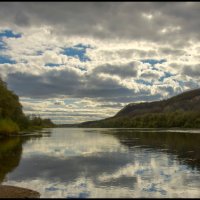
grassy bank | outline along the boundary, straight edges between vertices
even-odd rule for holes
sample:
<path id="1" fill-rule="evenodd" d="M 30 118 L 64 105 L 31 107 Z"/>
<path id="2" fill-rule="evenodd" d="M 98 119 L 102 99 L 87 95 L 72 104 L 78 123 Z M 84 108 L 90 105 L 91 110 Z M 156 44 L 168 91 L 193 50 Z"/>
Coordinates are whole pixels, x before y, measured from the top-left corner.
<path id="1" fill-rule="evenodd" d="M 38 125 L 34 123 L 30 120 L 28 125 L 24 127 L 22 127 L 15 122 L 10 119 L 0 119 L 0 136 L 8 136 L 15 135 L 20 133 L 20 131 L 35 131 L 40 130 L 44 128 L 51 128 L 55 126 L 52 124 L 42 123 Z"/>
<path id="2" fill-rule="evenodd" d="M 17 134 L 19 131 L 20 130 L 18 125 L 10 119 L 0 119 L 0 134 L 2 135 L 9 136 L 15 134 Z"/>

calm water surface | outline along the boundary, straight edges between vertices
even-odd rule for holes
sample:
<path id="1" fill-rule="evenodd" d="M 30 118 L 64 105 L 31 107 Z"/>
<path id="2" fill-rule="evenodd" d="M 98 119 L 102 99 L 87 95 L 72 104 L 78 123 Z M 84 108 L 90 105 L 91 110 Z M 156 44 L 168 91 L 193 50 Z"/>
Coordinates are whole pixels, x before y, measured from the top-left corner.
<path id="1" fill-rule="evenodd" d="M 142 129 L 92 129 L 70 128 L 58 128 L 56 129 L 45 129 L 39 133 L 27 134 L 23 136 L 6 139 L 0 139 L 0 183 L 30 188 L 36 190 L 41 193 L 41 197 L 83 198 L 102 197 L 161 197 L 165 198 L 176 197 L 200 197 L 200 130 L 164 130 Z"/>

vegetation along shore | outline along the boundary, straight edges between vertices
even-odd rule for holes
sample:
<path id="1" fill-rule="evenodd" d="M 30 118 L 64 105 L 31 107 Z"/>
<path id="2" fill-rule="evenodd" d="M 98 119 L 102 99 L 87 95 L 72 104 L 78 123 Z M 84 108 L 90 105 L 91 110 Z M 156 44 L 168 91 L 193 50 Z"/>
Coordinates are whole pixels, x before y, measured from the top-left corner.
<path id="1" fill-rule="evenodd" d="M 21 131 L 28 130 L 32 130 L 44 128 L 49 127 L 54 127 L 54 126 L 53 122 L 49 119 L 43 119 L 36 115 L 28 116 L 23 113 L 22 106 L 19 101 L 19 97 L 15 94 L 12 91 L 8 90 L 6 83 L 4 82 L 0 79 L 0 136 L 7 136 L 15 134 L 17 134 Z"/>

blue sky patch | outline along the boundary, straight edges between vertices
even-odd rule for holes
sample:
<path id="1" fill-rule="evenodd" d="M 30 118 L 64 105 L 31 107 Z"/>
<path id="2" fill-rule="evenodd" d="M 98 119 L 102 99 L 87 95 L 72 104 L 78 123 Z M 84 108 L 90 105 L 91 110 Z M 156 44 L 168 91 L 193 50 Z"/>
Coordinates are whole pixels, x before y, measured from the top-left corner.
<path id="1" fill-rule="evenodd" d="M 45 66 L 53 67 L 57 67 L 62 65 L 63 64 L 50 63 L 46 63 Z"/>
<path id="2" fill-rule="evenodd" d="M 5 30 L 1 32 L 0 33 L 0 38 L 4 37 L 11 38 L 20 38 L 21 36 L 22 35 L 18 33 L 16 34 L 11 30 Z"/>
<path id="3" fill-rule="evenodd" d="M 11 57 L 5 56 L 0 55 L 0 64 L 16 64 L 16 61 L 15 61 L 11 59 L 9 58 Z"/>
<path id="4" fill-rule="evenodd" d="M 84 55 L 86 54 L 86 49 L 88 48 L 92 48 L 88 45 L 78 44 L 72 47 L 64 48 L 63 47 L 63 51 L 61 51 L 61 54 L 68 55 L 66 56 L 74 57 L 78 58 L 81 62 L 91 61 L 91 60 L 88 56 Z"/>
<path id="5" fill-rule="evenodd" d="M 159 64 L 161 64 L 167 61 L 166 59 L 157 60 L 155 59 L 143 59 L 145 60 L 141 60 L 141 62 L 146 63 L 148 63 L 152 65 Z"/>
<path id="6" fill-rule="evenodd" d="M 159 81 L 163 81 L 164 79 L 175 75 L 169 72 L 164 72 L 165 75 L 159 78 Z"/>
<path id="7" fill-rule="evenodd" d="M 2 41 L 0 39 L 0 51 L 7 49 L 6 48 L 6 44 Z"/>
<path id="8" fill-rule="evenodd" d="M 6 44 L 3 40 L 2 42 L 3 37 L 10 38 L 20 38 L 21 36 L 21 34 L 16 34 L 11 31 L 13 30 L 3 30 L 5 31 L 1 31 L 0 34 L 0 51 L 6 50 Z"/>

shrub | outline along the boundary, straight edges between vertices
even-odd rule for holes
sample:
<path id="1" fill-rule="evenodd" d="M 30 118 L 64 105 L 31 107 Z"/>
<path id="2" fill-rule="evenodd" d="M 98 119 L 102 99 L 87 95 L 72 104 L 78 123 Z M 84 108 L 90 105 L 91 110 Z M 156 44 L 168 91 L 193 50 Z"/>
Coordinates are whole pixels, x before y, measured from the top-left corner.
<path id="1" fill-rule="evenodd" d="M 19 132 L 19 128 L 17 124 L 10 119 L 0 119 L 0 135 L 10 135 L 15 134 Z"/>

